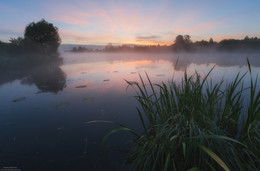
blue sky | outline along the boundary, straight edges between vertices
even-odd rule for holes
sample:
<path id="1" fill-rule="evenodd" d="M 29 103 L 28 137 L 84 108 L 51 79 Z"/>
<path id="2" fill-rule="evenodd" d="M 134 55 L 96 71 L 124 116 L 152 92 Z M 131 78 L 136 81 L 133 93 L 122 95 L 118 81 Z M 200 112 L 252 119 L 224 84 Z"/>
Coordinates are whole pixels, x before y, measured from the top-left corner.
<path id="1" fill-rule="evenodd" d="M 260 0 L 220 0 L 216 1 L 204 0 L 185 0 L 181 1 L 171 0 L 98 0 L 95 1 L 91 0 L 40 0 L 0 0 L 0 40 L 7 42 L 11 38 L 23 36 L 24 28 L 31 22 L 37 22 L 43 18 L 52 23 L 59 28 L 60 36 L 63 44 L 99 44 L 103 45 L 109 43 L 122 44 L 126 43 L 147 44 L 171 44 L 177 35 L 182 34 L 190 34 L 192 40 L 208 39 L 212 36 L 214 40 L 220 40 L 226 38 L 231 38 L 242 39 L 247 35 L 251 37 L 260 37 Z"/>

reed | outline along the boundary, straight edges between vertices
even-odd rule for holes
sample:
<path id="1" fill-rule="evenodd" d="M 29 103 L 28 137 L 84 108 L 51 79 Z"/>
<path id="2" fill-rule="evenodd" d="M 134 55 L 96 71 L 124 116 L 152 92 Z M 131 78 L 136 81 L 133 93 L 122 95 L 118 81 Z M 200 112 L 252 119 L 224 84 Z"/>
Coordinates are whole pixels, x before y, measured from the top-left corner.
<path id="1" fill-rule="evenodd" d="M 257 87 L 257 77 L 253 78 L 250 64 L 248 60 L 249 72 L 242 74 L 238 73 L 234 80 L 224 86 L 224 80 L 214 85 L 207 79 L 214 68 L 203 78 L 197 73 L 189 77 L 185 71 L 181 84 L 177 84 L 173 80 L 167 83 L 153 84 L 146 73 L 147 82 L 140 75 L 140 82 L 126 82 L 131 86 L 135 88 L 137 92 L 136 98 L 141 105 L 137 109 L 144 132 L 141 136 L 129 128 L 123 127 L 117 130 L 125 130 L 135 134 L 134 145 L 132 149 L 129 153 L 128 160 L 131 170 L 188 170 L 258 170 L 260 166 L 260 93 Z M 249 73 L 251 82 L 249 87 L 244 87 L 244 78 Z M 250 105 L 244 105 L 244 100 L 249 93 Z M 106 135 L 116 132 L 115 129 Z M 106 136 L 103 141 L 104 142 L 108 136 Z"/>

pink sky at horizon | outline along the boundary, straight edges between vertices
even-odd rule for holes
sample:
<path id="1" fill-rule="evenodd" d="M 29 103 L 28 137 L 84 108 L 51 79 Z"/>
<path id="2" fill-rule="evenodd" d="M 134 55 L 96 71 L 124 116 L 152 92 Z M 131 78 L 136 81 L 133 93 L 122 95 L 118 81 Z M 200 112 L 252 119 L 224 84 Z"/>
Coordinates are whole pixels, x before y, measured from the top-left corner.
<path id="1" fill-rule="evenodd" d="M 0 22 L 5 24 L 0 27 L 0 40 L 6 42 L 11 38 L 23 36 L 24 27 L 31 22 L 37 22 L 43 18 L 52 23 L 59 28 L 60 36 L 62 40 L 62 44 L 101 45 L 105 45 L 109 43 L 117 44 L 168 45 L 172 44 L 177 35 L 190 35 L 193 41 L 203 40 L 208 40 L 212 37 L 216 41 L 229 38 L 242 39 L 246 36 L 253 37 L 260 37 L 260 12 L 257 7 L 260 3 L 259 1 L 255 0 L 248 2 L 238 0 L 211 2 L 200 0 L 195 2 L 190 0 L 183 2 L 179 2 L 168 0 L 157 1 L 153 0 L 147 1 L 139 1 L 135 0 L 131 1 L 103 0 L 96 1 L 70 0 L 57 0 L 54 5 L 51 0 L 41 1 L 29 1 L 25 3 L 17 0 L 11 1 L 3 0 L 0 4 Z"/>

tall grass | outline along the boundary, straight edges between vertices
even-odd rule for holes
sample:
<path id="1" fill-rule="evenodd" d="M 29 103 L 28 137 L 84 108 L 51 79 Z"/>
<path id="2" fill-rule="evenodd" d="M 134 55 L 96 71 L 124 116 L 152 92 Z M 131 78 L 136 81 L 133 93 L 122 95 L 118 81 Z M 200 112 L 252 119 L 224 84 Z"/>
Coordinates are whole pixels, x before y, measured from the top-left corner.
<path id="1" fill-rule="evenodd" d="M 185 72 L 181 84 L 176 84 L 173 80 L 168 83 L 153 84 L 146 73 L 147 85 L 144 79 L 140 75 L 140 83 L 127 81 L 127 83 L 137 89 L 137 94 L 136 98 L 141 105 L 137 109 L 144 131 L 143 135 L 135 134 L 134 145 L 128 156 L 128 161 L 131 165 L 131 170 L 195 170 L 258 170 L 260 166 L 260 93 L 257 87 L 257 77 L 253 79 L 250 64 L 248 61 L 249 72 L 244 74 L 238 73 L 233 81 L 228 83 L 225 88 L 222 81 L 214 85 L 208 81 L 208 76 L 214 68 L 202 79 L 198 72 L 191 76 Z M 248 73 L 251 82 L 249 87 L 244 87 L 243 80 Z M 244 105 L 245 96 L 249 90 L 250 101 L 248 106 Z"/>

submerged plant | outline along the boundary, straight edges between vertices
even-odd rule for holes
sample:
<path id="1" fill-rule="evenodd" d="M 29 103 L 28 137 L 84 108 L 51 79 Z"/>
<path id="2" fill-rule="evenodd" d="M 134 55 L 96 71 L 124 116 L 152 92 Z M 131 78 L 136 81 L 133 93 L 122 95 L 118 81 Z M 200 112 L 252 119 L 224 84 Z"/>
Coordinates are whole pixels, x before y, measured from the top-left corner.
<path id="1" fill-rule="evenodd" d="M 185 71 L 182 82 L 178 84 L 171 80 L 167 85 L 163 82 L 160 84 L 152 84 L 148 75 L 146 74 L 148 84 L 146 85 L 142 77 L 140 76 L 141 83 L 126 81 L 130 86 L 137 87 L 137 94 L 136 98 L 140 104 L 140 108 L 137 108 L 138 112 L 144 131 L 144 135 L 139 135 L 127 127 L 122 127 L 112 131 L 105 136 L 103 142 L 113 133 L 119 130 L 125 130 L 135 134 L 134 146 L 130 152 L 128 158 L 131 170 L 234 170 L 255 170 L 260 169 L 260 93 L 257 87 L 257 79 L 252 78 L 250 63 L 248 61 L 249 72 L 251 80 L 250 86 L 244 88 L 243 83 L 243 79 L 247 73 L 243 74 L 238 73 L 235 79 L 224 88 L 223 80 L 215 85 L 210 84 L 207 80 L 209 75 L 214 68 L 213 67 L 203 80 L 197 72 L 189 77 Z M 249 90 L 250 102 L 246 107 L 243 102 L 245 95 Z"/>

